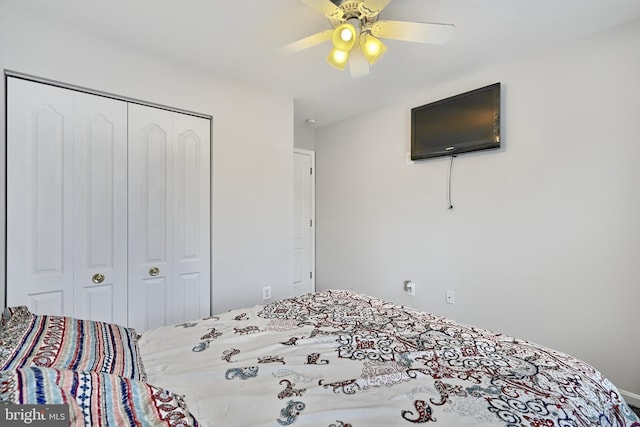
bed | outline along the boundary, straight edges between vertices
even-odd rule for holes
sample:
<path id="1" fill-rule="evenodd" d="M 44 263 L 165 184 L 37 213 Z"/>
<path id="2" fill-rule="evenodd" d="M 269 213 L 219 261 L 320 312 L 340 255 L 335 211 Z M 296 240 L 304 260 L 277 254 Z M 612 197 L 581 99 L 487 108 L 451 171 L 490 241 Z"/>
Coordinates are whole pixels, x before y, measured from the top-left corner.
<path id="1" fill-rule="evenodd" d="M 99 417 L 95 405 L 123 415 L 132 412 L 150 423 L 141 425 L 268 426 L 376 427 L 433 423 L 444 426 L 519 426 L 546 427 L 613 426 L 640 427 L 640 422 L 612 383 L 593 367 L 571 356 L 519 339 L 509 337 L 350 291 L 327 290 L 150 330 L 140 336 L 123 327 L 65 318 L 70 325 L 89 322 L 81 327 L 100 336 L 80 339 L 77 329 L 69 338 L 58 331 L 43 350 L 35 329 L 46 335 L 47 328 L 30 325 L 39 317 L 21 309 L 6 309 L 2 324 L 0 398 L 4 402 L 33 403 L 17 385 L 28 376 L 46 378 L 63 392 L 51 393 L 51 401 L 69 403 L 71 416 L 80 425 L 121 425 Z M 99 394 L 117 402 L 93 402 L 67 390 L 89 371 L 95 389 L 128 390 L 117 395 Z M 81 361 L 80 353 L 92 355 L 91 362 Z M 29 323 L 28 332 L 16 325 Z M 126 397 L 146 405 L 128 403 Z M 111 386 L 111 381 L 120 381 L 118 388 Z"/>

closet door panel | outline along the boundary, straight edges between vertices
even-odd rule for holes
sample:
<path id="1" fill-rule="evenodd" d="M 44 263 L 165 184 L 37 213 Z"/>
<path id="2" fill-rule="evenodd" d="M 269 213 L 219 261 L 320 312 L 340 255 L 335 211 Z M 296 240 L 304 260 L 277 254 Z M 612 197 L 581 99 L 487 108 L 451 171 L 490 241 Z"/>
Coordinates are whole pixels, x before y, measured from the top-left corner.
<path id="1" fill-rule="evenodd" d="M 125 102 L 82 93 L 75 93 L 75 147 L 74 151 L 75 191 L 75 298 L 75 317 L 104 321 L 127 325 L 127 106 Z"/>
<path id="2" fill-rule="evenodd" d="M 167 250 L 169 236 L 167 232 L 168 200 L 170 189 L 170 183 L 167 175 L 170 170 L 170 150 L 171 139 L 167 132 L 170 128 L 170 121 L 162 129 L 158 123 L 151 124 L 142 131 L 141 149 L 142 149 L 141 167 L 142 179 L 140 192 L 143 214 L 143 233 L 140 237 L 145 240 L 144 255 L 144 261 L 149 263 L 164 264 L 168 263 Z"/>
<path id="3" fill-rule="evenodd" d="M 83 319 L 87 319 L 115 323 L 122 325 L 126 325 L 126 317 L 121 321 L 122 316 L 118 316 L 118 312 L 122 307 L 126 308 L 126 300 L 122 301 L 114 301 L 114 284 L 107 284 L 98 286 L 87 286 L 82 288 L 81 298 L 76 301 L 76 307 L 80 305 L 81 309 L 75 317 Z"/>
<path id="4" fill-rule="evenodd" d="M 65 315 L 73 315 L 73 195 L 69 189 L 73 188 L 73 94 L 69 91 L 43 84 L 39 84 L 15 78 L 8 78 L 7 87 L 7 305 L 27 305 L 32 312 Z"/>
<path id="5" fill-rule="evenodd" d="M 142 289 L 144 294 L 143 298 L 134 302 L 136 309 L 141 311 L 145 314 L 144 323 L 144 329 L 138 325 L 129 325 L 135 328 L 139 332 L 156 327 L 169 324 L 167 310 L 163 308 L 169 303 L 167 296 L 169 292 L 167 280 L 167 276 L 153 279 L 145 279 L 137 285 Z"/>
<path id="6" fill-rule="evenodd" d="M 172 112 L 134 104 L 129 104 L 129 203 L 129 325 L 141 332 L 147 329 L 171 323 L 172 319 L 170 279 L 173 275 L 170 257 L 170 249 L 173 245 L 170 219 L 172 214 L 170 203 L 173 191 L 171 178 L 173 157 L 172 148 L 173 141 Z"/>
<path id="7" fill-rule="evenodd" d="M 210 158 L 210 120 L 176 113 L 174 119 L 174 199 L 173 203 L 174 221 L 174 293 L 174 322 L 182 322 L 210 315 Z"/>

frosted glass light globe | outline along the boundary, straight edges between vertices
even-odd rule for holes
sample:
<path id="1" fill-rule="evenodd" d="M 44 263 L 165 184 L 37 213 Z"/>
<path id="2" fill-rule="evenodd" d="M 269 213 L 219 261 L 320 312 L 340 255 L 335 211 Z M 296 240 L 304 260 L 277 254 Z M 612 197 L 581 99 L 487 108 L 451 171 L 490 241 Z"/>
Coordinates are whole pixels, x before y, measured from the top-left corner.
<path id="1" fill-rule="evenodd" d="M 341 31 L 341 39 L 347 42 L 352 39 L 352 32 L 348 29 L 346 28 Z"/>

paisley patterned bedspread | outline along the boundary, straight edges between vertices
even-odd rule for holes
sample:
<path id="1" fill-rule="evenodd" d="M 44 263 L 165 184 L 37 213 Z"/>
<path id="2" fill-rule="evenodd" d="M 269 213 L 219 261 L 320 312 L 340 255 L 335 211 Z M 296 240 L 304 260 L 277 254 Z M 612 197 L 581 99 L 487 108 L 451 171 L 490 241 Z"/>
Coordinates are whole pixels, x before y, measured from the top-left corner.
<path id="1" fill-rule="evenodd" d="M 149 382 L 184 395 L 191 411 L 203 426 L 260 426 L 385 427 L 428 423 L 445 426 L 520 426 L 543 427 L 615 426 L 640 427 L 640 422 L 624 401 L 615 387 L 594 368 L 571 356 L 522 340 L 498 334 L 352 292 L 332 289 L 242 310 L 235 310 L 200 320 L 146 331 L 138 341 Z"/>

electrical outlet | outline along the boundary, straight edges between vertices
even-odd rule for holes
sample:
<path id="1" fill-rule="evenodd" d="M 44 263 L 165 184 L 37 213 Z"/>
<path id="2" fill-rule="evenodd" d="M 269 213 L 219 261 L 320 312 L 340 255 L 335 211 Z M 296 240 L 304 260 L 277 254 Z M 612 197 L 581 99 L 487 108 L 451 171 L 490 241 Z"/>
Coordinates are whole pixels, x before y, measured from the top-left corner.
<path id="1" fill-rule="evenodd" d="M 271 299 L 271 286 L 266 286 L 262 288 L 262 296 L 263 300 L 266 300 Z"/>
<path id="2" fill-rule="evenodd" d="M 404 283 L 404 287 L 407 294 L 411 296 L 415 296 L 415 283 L 410 280 L 406 280 Z"/>
<path id="3" fill-rule="evenodd" d="M 445 299 L 446 303 L 450 304 L 454 304 L 455 302 L 455 294 L 453 290 L 447 290 L 446 293 Z"/>

